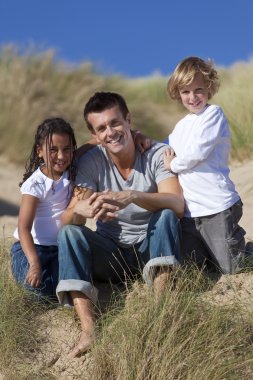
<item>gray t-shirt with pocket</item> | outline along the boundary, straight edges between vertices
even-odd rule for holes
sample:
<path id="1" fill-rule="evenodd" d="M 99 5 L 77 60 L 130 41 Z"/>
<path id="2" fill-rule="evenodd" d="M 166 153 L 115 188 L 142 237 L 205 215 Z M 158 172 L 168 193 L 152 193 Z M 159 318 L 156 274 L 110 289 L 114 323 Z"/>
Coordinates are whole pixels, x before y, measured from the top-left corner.
<path id="1" fill-rule="evenodd" d="M 130 190 L 135 190 L 149 193 L 153 193 L 157 192 L 157 184 L 162 181 L 175 175 L 164 168 L 163 155 L 165 144 L 160 143 L 156 143 L 148 150 L 142 154 L 136 149 L 136 157 L 133 169 L 127 180 L 123 179 L 121 175 L 103 147 L 98 146 L 90 150 L 79 160 L 76 181 L 76 185 L 94 190 L 96 192 L 101 192 L 107 190 L 115 191 Z M 104 223 L 97 221 L 97 231 L 100 235 L 110 238 L 118 245 L 122 247 L 129 247 L 142 241 L 146 236 L 147 227 L 152 213 L 132 203 L 125 208 L 118 211 L 118 218 L 114 220 Z"/>

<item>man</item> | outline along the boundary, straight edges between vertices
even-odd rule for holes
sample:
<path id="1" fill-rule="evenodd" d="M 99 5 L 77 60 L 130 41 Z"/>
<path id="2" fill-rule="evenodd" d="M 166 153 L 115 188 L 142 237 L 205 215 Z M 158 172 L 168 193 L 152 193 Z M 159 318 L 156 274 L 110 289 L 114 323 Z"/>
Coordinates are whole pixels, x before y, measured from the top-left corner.
<path id="1" fill-rule="evenodd" d="M 84 117 L 91 133 L 98 145 L 79 159 L 75 190 L 71 201 L 63 216 L 62 220 L 65 225 L 59 235 L 59 283 L 57 289 L 58 300 L 64 304 L 73 303 L 81 322 L 81 339 L 69 356 L 73 357 L 87 350 L 93 341 L 94 327 L 93 305 L 97 298 L 97 292 L 92 280 L 121 281 L 131 278 L 141 271 L 144 279 L 148 285 L 161 283 L 168 272 L 168 268 L 179 263 L 180 230 L 178 218 L 183 215 L 184 207 L 183 195 L 176 176 L 164 169 L 163 156 L 164 144 L 156 143 L 148 150 L 142 154 L 136 149 L 131 132 L 131 117 L 125 101 L 119 94 L 113 93 L 99 92 L 89 99 L 84 110 Z M 94 218 L 97 222 L 97 231 L 92 231 L 84 225 L 86 218 Z"/>

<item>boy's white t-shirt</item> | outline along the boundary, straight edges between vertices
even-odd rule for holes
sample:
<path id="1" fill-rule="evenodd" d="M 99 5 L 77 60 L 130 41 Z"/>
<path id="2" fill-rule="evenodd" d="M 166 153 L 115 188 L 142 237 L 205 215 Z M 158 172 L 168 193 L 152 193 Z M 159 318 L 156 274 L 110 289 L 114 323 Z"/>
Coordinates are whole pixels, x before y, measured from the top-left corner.
<path id="1" fill-rule="evenodd" d="M 60 179 L 56 181 L 53 180 L 44 175 L 39 167 L 21 186 L 21 193 L 31 195 L 39 199 L 31 232 L 35 244 L 44 245 L 57 245 L 57 235 L 61 226 L 60 217 L 67 206 L 70 200 L 72 193 L 72 186 L 70 181 L 68 178 L 68 173 L 66 170 Z M 19 240 L 18 229 L 16 229 L 14 233 L 14 237 Z"/>
<path id="2" fill-rule="evenodd" d="M 173 131 L 168 138 L 169 144 L 175 151 L 176 155 L 171 164 L 171 170 L 178 174 L 179 181 L 183 189 L 186 204 L 185 217 L 197 217 L 211 215 L 223 211 L 227 209 L 240 199 L 233 183 L 229 177 L 230 132 L 228 122 L 221 108 L 216 105 L 207 105 L 201 113 L 197 114 L 188 114 L 177 123 Z"/>

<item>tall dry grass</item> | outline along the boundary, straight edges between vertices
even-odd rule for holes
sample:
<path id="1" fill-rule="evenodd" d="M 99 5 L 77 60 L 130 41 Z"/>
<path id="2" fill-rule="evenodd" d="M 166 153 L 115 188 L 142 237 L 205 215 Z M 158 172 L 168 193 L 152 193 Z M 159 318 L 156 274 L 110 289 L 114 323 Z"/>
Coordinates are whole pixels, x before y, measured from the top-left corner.
<path id="1" fill-rule="evenodd" d="M 73 377 L 76 379 L 105 380 L 199 380 L 249 380 L 253 374 L 253 312 L 242 303 L 236 301 L 228 307 L 219 306 L 214 303 L 208 292 L 214 284 L 200 272 L 194 269 L 177 270 L 174 280 L 160 299 L 155 298 L 153 292 L 140 282 L 128 284 L 127 291 L 111 302 L 110 308 L 107 314 L 103 314 L 98 322 L 97 340 L 90 354 L 90 364 L 83 374 Z M 0 272 L 0 372 L 6 380 L 58 379 L 60 375 L 45 366 L 35 366 L 27 359 L 32 351 L 36 353 L 38 332 L 44 329 L 43 325 L 37 325 L 41 319 L 35 317 L 47 313 L 48 307 L 34 302 L 30 302 L 26 292 L 18 287 L 10 274 L 9 264 L 9 242 L 1 242 Z M 52 351 L 60 348 L 51 346 Z M 40 350 L 44 349 L 40 344 Z"/>
<path id="2" fill-rule="evenodd" d="M 47 380 L 52 379 L 46 369 L 39 371 L 34 369 L 26 363 L 26 358 L 29 352 L 36 350 L 37 344 L 37 335 L 38 329 L 43 328 L 36 323 L 36 316 L 47 311 L 50 305 L 38 303 L 22 288 L 18 286 L 12 277 L 10 267 L 10 260 L 9 253 L 10 251 L 11 239 L 0 238 L 0 376 L 7 380 L 35 380 L 43 379 Z"/>
<path id="3" fill-rule="evenodd" d="M 178 279 L 176 288 L 170 288 L 159 302 L 155 301 L 153 294 L 146 291 L 140 283 L 128 294 L 126 304 L 122 299 L 120 307 L 114 307 L 112 312 L 101 319 L 100 326 L 100 336 L 92 352 L 95 364 L 92 368 L 90 379 L 137 380 L 202 379 L 206 380 L 245 379 L 251 378 L 253 373 L 253 346 L 252 311 L 243 309 L 241 305 L 235 304 L 230 307 L 222 308 L 204 301 L 202 296 L 211 284 L 197 272 L 188 273 L 181 273 Z M 91 63 L 85 63 L 71 68 L 66 63 L 57 61 L 53 51 L 20 53 L 15 47 L 5 47 L 0 54 L 0 152 L 14 161 L 23 163 L 30 151 L 34 132 L 38 123 L 45 118 L 51 116 L 60 116 L 66 118 L 75 128 L 79 144 L 88 138 L 82 115 L 83 106 L 92 93 L 99 90 L 118 91 L 126 98 L 132 112 L 134 127 L 158 139 L 164 138 L 184 112 L 181 106 L 168 99 L 166 93 L 166 78 L 161 76 L 133 79 L 116 76 L 105 76 L 97 72 Z M 34 303 L 27 302 L 26 294 L 14 283 L 9 271 L 9 242 L 1 241 L 0 260 L 0 373 L 11 373 L 11 380 L 23 378 L 13 368 L 13 357 L 21 361 L 25 358 L 27 350 L 36 349 L 36 326 L 33 322 L 33 315 L 41 311 L 42 305 L 37 309 Z M 253 62 L 238 63 L 227 69 L 220 69 L 222 84 L 219 94 L 212 100 L 222 106 L 230 122 L 232 138 L 232 158 L 241 159 L 252 157 L 253 129 L 252 93 L 253 71 Z M 25 368 L 25 361 L 23 379 L 51 378 L 46 372 L 33 374 L 31 367 Z"/>
<path id="4" fill-rule="evenodd" d="M 0 351 L 1 363 L 3 366 L 8 365 L 11 361 L 12 355 L 16 353 L 17 354 L 27 339 L 26 337 L 27 327 L 27 315 L 24 315 L 24 319 L 20 317 L 20 313 L 16 313 L 16 310 L 20 308 L 23 309 L 23 292 L 18 288 L 14 282 L 10 281 L 10 270 L 8 256 L 8 245 L 4 242 L 1 243 L 0 260 L 0 306 L 1 304 L 0 313 Z"/>
<path id="5" fill-rule="evenodd" d="M 37 126 L 44 118 L 55 116 L 61 116 L 71 123 L 76 132 L 79 144 L 88 139 L 89 134 L 84 122 L 82 113 L 85 103 L 94 92 L 103 90 L 120 92 L 125 96 L 133 113 L 134 127 L 148 131 L 153 137 L 162 138 L 166 135 L 167 131 L 161 131 L 164 123 L 159 104 L 149 100 L 149 93 L 141 95 L 141 89 L 132 82 L 128 82 L 125 78 L 118 76 L 104 76 L 96 72 L 92 64 L 87 62 L 71 68 L 67 63 L 57 61 L 53 51 L 19 53 L 18 49 L 12 46 L 6 46 L 0 53 L 0 131 L 1 135 L 0 146 L 0 153 L 8 156 L 11 160 L 23 163 L 30 151 L 34 133 Z M 166 98 L 165 88 L 161 90 Z"/>
<path id="6" fill-rule="evenodd" d="M 132 114 L 134 129 L 140 129 L 150 136 L 159 140 L 163 140 L 173 128 L 175 124 L 185 113 L 181 105 L 168 98 L 166 91 L 167 77 L 159 75 L 135 79 L 114 75 L 107 76 L 99 73 L 91 62 L 85 62 L 76 66 L 57 60 L 53 50 L 41 52 L 34 51 L 20 52 L 16 46 L 5 46 L 0 52 L 0 153 L 7 155 L 10 160 L 23 163 L 30 151 L 34 132 L 37 126 L 44 118 L 52 116 L 60 116 L 67 119 L 73 126 L 77 135 L 78 143 L 81 144 L 89 138 L 89 134 L 83 120 L 83 107 L 90 96 L 97 90 L 114 91 L 121 93 L 126 99 Z M 253 64 L 250 60 L 249 62 L 239 63 L 227 69 L 219 68 L 222 85 L 218 95 L 212 100 L 222 106 L 230 122 L 232 135 L 232 158 L 241 159 L 252 157 L 253 123 L 252 98 Z"/>
<path id="7" fill-rule="evenodd" d="M 90 375 L 92 380 L 176 380 L 203 380 L 248 379 L 252 377 L 253 371 L 253 329 L 252 310 L 250 318 L 249 313 L 236 304 L 226 308 L 215 305 L 206 301 L 205 293 L 210 287 L 209 281 L 200 273 L 194 270 L 189 272 L 178 272 L 176 286 L 171 286 L 160 300 L 156 301 L 151 291 L 145 290 L 139 283 L 128 296 L 124 307 L 106 317 L 102 324 L 102 331 L 101 336 L 93 352 L 93 356 L 95 364 Z"/>
<path id="8" fill-rule="evenodd" d="M 253 61 L 247 62 L 238 62 L 226 70 L 222 68 L 221 72 L 222 82 L 220 90 L 217 96 L 217 101 L 219 105 L 221 105 L 229 121 L 231 129 L 231 135 L 232 149 L 231 154 L 233 158 L 241 160 L 252 158 L 253 126 L 253 109 L 252 105 L 253 99 Z"/>

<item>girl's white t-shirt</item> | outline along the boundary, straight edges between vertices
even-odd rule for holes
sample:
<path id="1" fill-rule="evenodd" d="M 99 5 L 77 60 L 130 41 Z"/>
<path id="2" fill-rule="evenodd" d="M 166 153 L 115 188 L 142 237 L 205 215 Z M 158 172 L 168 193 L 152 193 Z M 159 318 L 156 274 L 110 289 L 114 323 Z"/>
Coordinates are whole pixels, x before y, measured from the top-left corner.
<path id="1" fill-rule="evenodd" d="M 39 168 L 21 185 L 21 193 L 31 195 L 39 199 L 31 232 L 35 244 L 44 245 L 57 245 L 57 235 L 61 226 L 60 217 L 67 206 L 70 200 L 72 193 L 72 186 L 70 181 L 68 178 L 68 173 L 66 170 L 60 179 L 56 181 L 45 176 Z M 18 230 L 17 227 L 14 233 L 14 237 L 19 240 Z"/>

